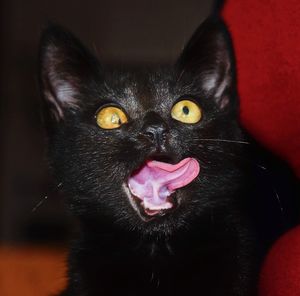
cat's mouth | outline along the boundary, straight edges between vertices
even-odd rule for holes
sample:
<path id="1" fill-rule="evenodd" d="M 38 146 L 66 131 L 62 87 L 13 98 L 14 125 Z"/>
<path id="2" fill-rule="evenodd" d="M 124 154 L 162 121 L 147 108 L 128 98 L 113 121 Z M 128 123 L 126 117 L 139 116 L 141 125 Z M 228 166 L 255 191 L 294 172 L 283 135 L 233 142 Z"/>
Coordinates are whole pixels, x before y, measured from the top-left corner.
<path id="1" fill-rule="evenodd" d="M 200 170 L 200 166 L 197 160 L 193 158 L 185 158 L 176 164 L 172 164 L 155 160 L 148 160 L 139 168 L 133 171 L 125 185 L 125 189 L 131 204 L 142 219 L 146 221 L 157 216 L 163 216 L 168 212 L 175 209 L 177 205 L 176 190 L 189 184 L 198 176 Z"/>
<path id="2" fill-rule="evenodd" d="M 166 203 L 158 206 L 153 206 L 146 203 L 140 198 L 131 193 L 131 191 L 128 186 L 125 186 L 129 200 L 132 206 L 139 216 L 143 221 L 148 222 L 158 217 L 162 217 L 170 213 L 176 209 L 178 204 L 177 198 L 176 197 L 176 193 L 172 193 L 167 199 Z"/>

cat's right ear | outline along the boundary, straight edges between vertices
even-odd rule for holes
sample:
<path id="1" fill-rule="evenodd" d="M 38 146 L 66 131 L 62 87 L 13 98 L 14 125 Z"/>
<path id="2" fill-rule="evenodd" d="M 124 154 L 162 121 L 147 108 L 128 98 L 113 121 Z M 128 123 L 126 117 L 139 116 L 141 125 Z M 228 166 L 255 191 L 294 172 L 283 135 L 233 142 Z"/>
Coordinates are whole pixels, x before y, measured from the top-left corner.
<path id="1" fill-rule="evenodd" d="M 232 104 L 232 96 L 229 95 L 234 89 L 234 62 L 232 48 L 229 35 L 224 24 L 220 18 L 216 16 L 213 16 L 204 21 L 196 31 L 184 49 L 176 65 L 178 69 L 179 76 L 178 80 L 187 77 L 189 84 L 191 80 L 204 91 L 207 96 L 212 97 L 221 110 Z"/>
<path id="2" fill-rule="evenodd" d="M 47 109 L 50 109 L 50 115 L 55 121 L 59 121 L 63 120 L 68 112 L 76 112 L 80 107 L 81 102 L 80 98 L 80 94 L 97 80 L 102 79 L 102 72 L 98 60 L 82 45 L 80 41 L 69 32 L 57 25 L 51 25 L 45 29 L 42 35 L 40 49 L 40 83 L 41 91 L 46 103 Z"/>

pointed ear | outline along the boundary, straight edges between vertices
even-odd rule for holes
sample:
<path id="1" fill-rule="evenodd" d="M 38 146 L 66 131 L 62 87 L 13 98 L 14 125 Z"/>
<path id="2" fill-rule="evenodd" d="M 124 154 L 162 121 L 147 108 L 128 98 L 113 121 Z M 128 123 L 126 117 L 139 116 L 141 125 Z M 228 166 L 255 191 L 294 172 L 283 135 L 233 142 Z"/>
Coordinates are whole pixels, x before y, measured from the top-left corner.
<path id="1" fill-rule="evenodd" d="M 230 92 L 232 91 L 233 83 L 233 63 L 232 52 L 229 37 L 224 25 L 220 19 L 216 18 L 209 18 L 198 28 L 184 49 L 177 63 L 177 66 L 179 70 L 180 79 L 187 75 L 188 80 L 192 78 L 206 95 L 215 99 L 215 101 L 221 109 L 225 108 L 230 102 Z"/>
<path id="2" fill-rule="evenodd" d="M 40 78 L 41 90 L 47 104 L 50 108 L 53 117 L 58 121 L 62 120 L 68 112 L 76 111 L 76 109 L 80 109 L 80 94 L 92 84 L 96 80 L 101 79 L 101 73 L 100 66 L 97 60 L 71 33 L 56 25 L 51 25 L 42 34 L 40 50 Z"/>

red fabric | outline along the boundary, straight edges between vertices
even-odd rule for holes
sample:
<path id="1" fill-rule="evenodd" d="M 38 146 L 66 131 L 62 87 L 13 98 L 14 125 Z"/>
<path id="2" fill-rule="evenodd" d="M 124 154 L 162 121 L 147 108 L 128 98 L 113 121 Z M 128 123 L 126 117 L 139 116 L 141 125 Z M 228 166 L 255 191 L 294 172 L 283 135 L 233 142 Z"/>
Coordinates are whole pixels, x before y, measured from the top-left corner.
<path id="1" fill-rule="evenodd" d="M 271 251 L 267 257 L 261 273 L 260 296 L 300 296 L 300 227 L 297 228 L 284 235 L 273 247 Z"/>
<path id="2" fill-rule="evenodd" d="M 238 89 L 241 102 L 241 118 L 246 127 L 262 142 L 289 161 L 300 177 L 300 49 L 300 0 L 269 0 L 265 1 L 255 0 L 227 0 L 224 7 L 223 16 L 231 33 L 237 61 Z M 260 289 L 260 296 L 300 296 L 300 226 L 281 238 L 273 248 L 267 257 L 261 274 Z"/>
<path id="3" fill-rule="evenodd" d="M 238 88 L 241 101 L 241 118 L 247 128 L 260 140 L 266 145 L 289 161 L 300 177 L 300 76 L 300 0 L 270 0 L 266 1 L 254 0 L 226 0 L 223 12 L 224 20 L 228 26 L 232 36 L 237 61 L 238 79 Z"/>

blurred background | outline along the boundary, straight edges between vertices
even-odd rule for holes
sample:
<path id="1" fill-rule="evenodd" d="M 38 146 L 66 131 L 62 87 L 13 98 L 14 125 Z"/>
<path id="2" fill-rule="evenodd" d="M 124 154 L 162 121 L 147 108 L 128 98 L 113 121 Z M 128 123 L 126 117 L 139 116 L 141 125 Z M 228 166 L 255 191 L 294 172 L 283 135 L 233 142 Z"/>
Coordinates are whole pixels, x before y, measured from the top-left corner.
<path id="1" fill-rule="evenodd" d="M 71 222 L 64 208 L 62 197 L 53 186 L 47 168 L 47 161 L 45 155 L 45 139 L 39 115 L 39 91 L 37 81 L 37 59 L 40 34 L 48 21 L 57 22 L 70 30 L 106 64 L 126 65 L 133 66 L 145 64 L 166 64 L 174 61 L 194 31 L 209 13 L 213 5 L 212 0 L 196 0 L 176 1 L 172 0 L 156 1 L 120 0 L 74 1 L 48 0 L 44 1 L 32 0 L 2 0 L 0 6 L 1 33 L 0 104 L 1 159 L 0 176 L 0 239 L 2 243 L 57 243 L 64 242 L 68 237 Z"/>

